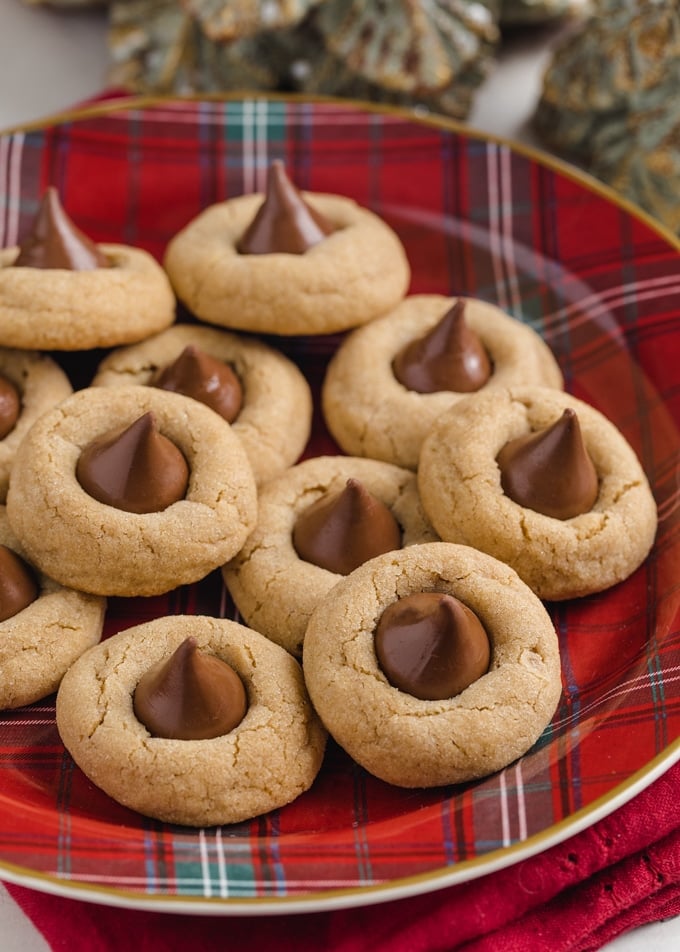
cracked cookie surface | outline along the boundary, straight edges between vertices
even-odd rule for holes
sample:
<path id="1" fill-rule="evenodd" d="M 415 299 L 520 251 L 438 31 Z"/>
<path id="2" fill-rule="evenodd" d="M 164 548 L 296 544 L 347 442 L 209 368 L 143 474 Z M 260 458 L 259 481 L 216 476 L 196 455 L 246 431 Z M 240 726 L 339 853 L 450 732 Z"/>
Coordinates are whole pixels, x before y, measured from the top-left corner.
<path id="1" fill-rule="evenodd" d="M 0 710 L 15 708 L 35 702 L 56 691 L 63 676 L 75 660 L 86 650 L 98 642 L 102 632 L 106 602 L 103 598 L 85 594 L 63 586 L 46 576 L 36 573 L 39 586 L 39 596 L 18 613 L 0 622 Z M 0 505 L 0 542 L 28 562 L 28 556 L 9 526 L 5 507 Z"/>
<path id="2" fill-rule="evenodd" d="M 425 510 L 442 539 L 474 546 L 509 564 L 542 599 L 568 599 L 603 590 L 628 577 L 644 561 L 653 543 L 657 524 L 656 504 L 645 474 L 635 452 L 615 425 L 596 409 L 569 394 L 544 388 L 520 387 L 465 398 L 439 418 L 423 444 L 418 471 L 418 486 Z M 597 471 L 600 491 L 590 511 L 563 521 L 518 505 L 503 492 L 496 456 L 506 442 L 552 425 L 568 407 L 578 415 L 584 443 Z"/>
<path id="3" fill-rule="evenodd" d="M 30 351 L 4 348 L 0 348 L 0 374 L 12 382 L 19 392 L 21 403 L 21 411 L 14 427 L 0 442 L 0 502 L 4 502 L 6 498 L 10 473 L 18 446 L 36 419 L 72 393 L 72 386 L 66 374 L 49 356 Z"/>
<path id="4" fill-rule="evenodd" d="M 157 619 L 116 634 L 83 656 L 63 680 L 57 699 L 57 725 L 64 744 L 84 773 L 111 797 L 136 811 L 167 822 L 196 826 L 236 823 L 286 805 L 310 787 L 322 763 L 326 734 L 308 699 L 300 665 L 286 651 L 259 634 L 232 621 L 202 616 L 174 616 Z M 189 636 L 195 637 L 199 649 L 213 654 L 231 666 L 243 681 L 248 697 L 248 711 L 239 725 L 225 735 L 207 740 L 176 740 L 152 736 L 134 715 L 133 693 L 141 677 L 152 665 L 165 659 Z"/>
<path id="5" fill-rule="evenodd" d="M 11 475 L 7 503 L 10 524 L 35 565 L 60 582 L 95 594 L 128 596 L 157 594 L 200 579 L 235 555 L 254 526 L 257 513 L 257 493 L 254 478 L 243 447 L 229 425 L 212 410 L 191 398 L 149 387 L 131 385 L 117 388 L 90 388 L 76 392 L 36 422 L 20 445 Z M 76 477 L 76 466 L 83 448 L 110 431 L 127 426 L 150 410 L 155 415 L 159 428 L 183 453 L 191 469 L 186 497 L 162 511 L 138 514 L 123 511 L 95 500 L 81 486 Z"/>
<path id="6" fill-rule="evenodd" d="M 296 520 L 304 510 L 326 494 L 340 491 L 350 477 L 360 480 L 368 490 L 390 509 L 402 529 L 402 545 L 407 546 L 437 538 L 420 505 L 415 477 L 410 471 L 379 461 L 340 456 L 310 458 L 292 468 L 264 487 L 259 496 L 257 525 L 238 555 L 223 567 L 223 576 L 236 605 L 247 623 L 297 656 L 301 653 L 307 622 L 316 605 L 342 576 L 301 559 L 294 548 L 292 535 Z"/>
<path id="7" fill-rule="evenodd" d="M 0 346 L 42 350 L 75 351 L 115 346 L 138 341 L 169 326 L 175 319 L 175 298 L 167 276 L 155 259 L 144 250 L 123 245 L 101 244 L 99 248 L 112 262 L 112 267 L 75 271 L 11 266 L 18 255 L 19 248 L 0 249 Z"/>
<path id="8" fill-rule="evenodd" d="M 278 351 L 255 339 L 204 326 L 178 324 L 139 344 L 112 352 L 102 361 L 92 382 L 92 386 L 149 385 L 157 371 L 172 363 L 187 345 L 194 344 L 209 355 L 230 365 L 237 375 L 243 389 L 243 407 L 231 427 L 244 446 L 258 484 L 265 482 L 295 463 L 304 449 L 310 434 L 312 415 L 311 391 L 305 378 L 295 364 Z"/>
<path id="9" fill-rule="evenodd" d="M 377 215 L 344 196 L 304 192 L 304 199 L 337 229 L 303 254 L 240 254 L 235 247 L 263 200 L 262 194 L 243 195 L 209 207 L 183 228 L 169 243 L 163 263 L 178 296 L 199 320 L 230 328 L 283 335 L 330 334 L 363 324 L 390 310 L 406 293 L 411 271 L 402 245 L 395 232 Z"/>
<path id="10" fill-rule="evenodd" d="M 311 700 L 330 734 L 364 768 L 384 781 L 403 787 L 425 787 L 464 782 L 493 773 L 527 752 L 553 717 L 561 691 L 561 673 L 558 643 L 552 622 L 541 602 L 508 566 L 472 548 L 438 542 L 414 546 L 378 557 L 364 564 L 338 583 L 312 614 L 305 637 L 303 667 Z M 452 699 L 423 701 L 392 686 L 379 667 L 374 646 L 374 631 L 382 612 L 399 598 L 419 592 L 440 592 L 454 595 L 480 618 L 492 645 L 489 671 Z"/>
<path id="11" fill-rule="evenodd" d="M 478 393 L 522 383 L 561 388 L 564 381 L 559 367 L 547 345 L 533 329 L 486 302 L 470 298 L 460 299 L 425 294 L 408 296 L 388 314 L 354 331 L 343 341 L 330 362 L 322 388 L 322 410 L 330 431 L 346 453 L 380 459 L 413 469 L 417 467 L 419 452 L 424 438 L 438 416 L 466 394 L 450 391 L 421 393 L 410 390 L 398 381 L 392 369 L 393 360 L 401 349 L 433 328 L 457 300 L 465 300 L 465 319 L 470 329 L 477 334 L 492 363 L 493 373 Z"/>

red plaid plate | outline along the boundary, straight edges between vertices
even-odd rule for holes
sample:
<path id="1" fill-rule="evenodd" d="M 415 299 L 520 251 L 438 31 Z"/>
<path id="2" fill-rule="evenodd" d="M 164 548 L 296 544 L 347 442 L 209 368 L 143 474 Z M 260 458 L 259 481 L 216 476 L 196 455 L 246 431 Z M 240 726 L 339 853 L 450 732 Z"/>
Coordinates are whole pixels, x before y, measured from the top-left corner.
<path id="1" fill-rule="evenodd" d="M 652 221 L 582 175 L 539 155 L 481 137 L 450 123 L 351 103 L 280 98 L 231 99 L 216 101 L 121 100 L 68 116 L 52 124 L 0 137 L 0 245 L 12 245 L 28 224 L 47 183 L 56 184 L 70 214 L 93 239 L 138 244 L 160 257 L 170 237 L 208 204 L 261 187 L 270 160 L 281 157 L 299 187 L 348 195 L 382 215 L 401 235 L 413 268 L 412 293 L 472 294 L 495 303 L 541 332 L 560 361 L 569 390 L 610 416 L 638 452 L 655 492 L 661 518 L 657 541 L 648 560 L 628 581 L 600 595 L 550 607 L 559 633 L 564 675 L 564 696 L 552 723 L 531 752 L 499 774 L 465 787 L 407 792 L 374 780 L 332 744 L 314 787 L 288 807 L 238 826 L 193 830 L 160 824 L 120 807 L 88 782 L 65 753 L 54 725 L 54 699 L 0 716 L 0 875 L 8 880 L 93 901 L 186 912 L 286 912 L 366 904 L 460 882 L 516 862 L 588 826 L 629 799 L 680 757 L 680 539 L 679 535 L 680 307 L 679 242 Z M 110 601 L 105 634 L 159 615 L 178 613 L 234 614 L 216 572 L 202 583 L 156 599 Z M 316 391 L 336 338 L 274 341 L 297 360 Z M 77 386 L 86 384 L 101 353 L 62 357 Z M 306 456 L 334 450 L 318 418 Z"/>

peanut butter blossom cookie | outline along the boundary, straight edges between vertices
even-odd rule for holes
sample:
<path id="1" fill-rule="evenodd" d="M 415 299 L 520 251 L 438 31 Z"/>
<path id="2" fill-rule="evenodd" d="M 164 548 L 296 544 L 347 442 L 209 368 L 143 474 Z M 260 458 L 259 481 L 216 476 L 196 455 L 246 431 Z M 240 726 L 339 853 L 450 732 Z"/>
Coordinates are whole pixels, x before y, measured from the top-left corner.
<path id="1" fill-rule="evenodd" d="M 51 187 L 46 192 L 31 231 L 18 247 L 0 249 L 0 346 L 28 349 L 74 351 L 113 346 L 138 341 L 170 325 L 175 318 L 175 301 L 171 286 L 161 266 L 146 251 L 121 244 L 95 244 L 76 227 L 62 208 L 57 191 Z"/>
<path id="2" fill-rule="evenodd" d="M 108 595 L 154 595 L 200 579 L 235 555 L 254 526 L 257 512 L 256 485 L 245 452 L 228 423 L 212 410 L 187 396 L 154 388 L 132 385 L 118 388 L 89 388 L 78 391 L 39 419 L 22 442 L 13 467 L 7 502 L 9 521 L 33 562 L 48 575 L 83 591 Z"/>
<path id="3" fill-rule="evenodd" d="M 64 745 L 89 779 L 117 801 L 141 813 L 166 822 L 198 826 L 236 823 L 283 806 L 310 788 L 321 765 L 327 735 L 309 701 L 300 665 L 283 649 L 257 633 L 232 621 L 201 616 L 165 617 L 122 631 L 82 657 L 63 681 L 57 697 L 57 725 Z"/>
<path id="4" fill-rule="evenodd" d="M 372 559 L 341 580 L 311 614 L 305 637 L 302 663 L 311 700 L 331 736 L 365 769 L 386 782 L 405 787 L 425 787 L 466 782 L 498 771 L 528 751 L 551 721 L 561 693 L 561 670 L 557 637 L 545 607 L 510 567 L 468 546 L 437 542 L 413 546 Z"/>
<path id="5" fill-rule="evenodd" d="M 71 394 L 72 386 L 65 373 L 49 356 L 30 351 L 0 348 L 0 502 L 5 502 L 13 461 L 19 444 L 37 418 Z"/>
<path id="6" fill-rule="evenodd" d="M 36 570 L 9 525 L 5 507 L 0 506 L 0 710 L 15 708 L 35 702 L 56 691 L 63 676 L 70 666 L 84 651 L 97 643 L 101 637 L 106 603 L 103 598 L 81 593 L 63 586 Z"/>
<path id="7" fill-rule="evenodd" d="M 257 482 L 261 483 L 275 476 L 297 461 L 309 439 L 312 416 L 312 400 L 309 385 L 295 364 L 278 351 L 255 339 L 204 326 L 178 324 L 139 344 L 114 351 L 103 360 L 93 381 L 93 386 L 150 385 L 183 393 L 208 405 L 231 423 L 247 454 Z"/>
<path id="8" fill-rule="evenodd" d="M 380 217 L 343 196 L 299 191 L 288 178 L 281 162 L 275 161 L 269 171 L 266 193 L 240 196 L 207 208 L 170 241 L 163 261 L 177 295 L 198 318 L 206 322 L 230 328 L 283 335 L 329 334 L 361 325 L 392 309 L 404 296 L 410 280 L 410 269 L 403 246 L 395 233 Z"/>
<path id="9" fill-rule="evenodd" d="M 379 461 L 330 455 L 306 460 L 267 484 L 260 492 L 257 525 L 238 555 L 223 567 L 224 579 L 237 606 L 247 623 L 296 655 L 301 653 L 306 625 L 313 609 L 341 577 L 372 556 L 437 538 L 423 512 L 418 496 L 415 476 L 410 471 Z"/>
<path id="10" fill-rule="evenodd" d="M 415 470 L 422 441 L 437 417 L 467 393 L 487 391 L 523 382 L 561 389 L 563 376 L 548 346 L 536 332 L 491 304 L 475 299 L 452 299 L 437 295 L 412 295 L 403 300 L 391 313 L 351 333 L 339 347 L 329 365 L 322 391 L 322 410 L 329 429 L 345 453 L 385 460 Z"/>
<path id="11" fill-rule="evenodd" d="M 423 506 L 442 539 L 471 545 L 509 564 L 542 599 L 568 599 L 603 590 L 628 577 L 645 559 L 654 541 L 658 515 L 650 486 L 636 454 L 619 430 L 593 407 L 561 391 L 535 387 L 518 387 L 466 397 L 439 418 L 423 443 L 418 472 L 418 483 Z"/>

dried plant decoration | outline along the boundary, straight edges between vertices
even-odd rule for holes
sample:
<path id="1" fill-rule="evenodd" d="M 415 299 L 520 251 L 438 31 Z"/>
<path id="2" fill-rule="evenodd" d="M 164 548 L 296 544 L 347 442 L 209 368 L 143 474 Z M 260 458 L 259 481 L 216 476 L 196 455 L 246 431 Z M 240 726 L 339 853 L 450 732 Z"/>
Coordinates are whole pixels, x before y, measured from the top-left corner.
<path id="1" fill-rule="evenodd" d="M 348 69 L 343 60 L 324 50 L 318 41 L 314 43 L 305 43 L 298 50 L 298 57 L 291 63 L 289 76 L 290 88 L 298 92 L 335 96 L 412 108 L 421 108 L 462 120 L 467 117 L 471 108 L 475 92 L 483 80 L 491 64 L 491 57 L 477 60 L 460 71 L 448 85 L 435 91 L 409 91 L 389 86 L 382 86 Z"/>
<path id="2" fill-rule="evenodd" d="M 327 47 L 328 35 L 321 30 L 328 10 L 345 0 L 325 0 L 313 3 L 301 20 L 286 28 L 263 29 L 239 39 L 216 41 L 206 34 L 205 22 L 193 15 L 200 1 L 203 14 L 240 6 L 244 11 L 250 4 L 228 4 L 222 0 L 113 0 L 110 7 L 109 43 L 114 64 L 110 80 L 134 91 L 172 93 L 249 89 L 315 93 L 427 108 L 460 118 L 467 117 L 474 93 L 491 65 L 499 33 L 489 5 L 462 0 L 356 4 L 363 9 L 365 34 L 368 14 L 390 14 L 380 19 L 375 34 L 376 47 L 362 66 L 360 55 L 349 66 L 343 53 L 335 54 Z M 289 5 L 300 11 L 300 3 Z"/>
<path id="3" fill-rule="evenodd" d="M 218 41 L 231 41 L 254 35 L 261 32 L 293 26 L 302 20 L 309 11 L 325 0 L 180 0 L 182 6 L 194 17 L 198 20 L 207 38 Z"/>
<path id="4" fill-rule="evenodd" d="M 669 123 L 670 116 L 661 117 L 651 114 L 642 118 L 638 127 L 635 145 L 609 174 L 609 184 L 618 191 L 630 197 L 642 207 L 661 221 L 676 234 L 680 235 L 680 119 L 676 114 Z M 596 174 L 604 174 L 596 170 Z"/>
<path id="5" fill-rule="evenodd" d="M 557 148 L 589 159 L 604 151 L 610 141 L 624 151 L 627 128 L 635 124 L 646 110 L 660 106 L 676 88 L 680 61 L 680 13 L 676 0 L 598 0 L 593 14 L 557 48 L 544 77 L 542 92 L 535 118 L 535 126 L 544 138 Z"/>
<path id="6" fill-rule="evenodd" d="M 217 91 L 231 89 L 274 90 L 279 79 L 279 71 L 266 42 L 254 37 L 228 44 L 215 44 L 205 36 L 199 25 L 176 0 L 127 0 L 111 4 L 109 42 L 113 63 L 109 78 L 111 82 L 138 92 L 177 93 L 183 94 L 198 91 Z"/>
<path id="7" fill-rule="evenodd" d="M 42 6 L 58 8 L 75 9 L 94 7 L 101 7 L 107 4 L 110 0 L 23 0 L 27 6 Z"/>
<path id="8" fill-rule="evenodd" d="M 517 26 L 527 24 L 534 24 L 546 22 L 560 18 L 581 7 L 582 3 L 572 0 L 502 0 L 500 7 L 500 18 L 501 26 Z"/>
<path id="9" fill-rule="evenodd" d="M 112 82 L 141 91 L 177 89 L 177 78 L 183 76 L 187 70 L 190 46 L 195 40 L 195 29 L 190 17 L 172 0 L 131 0 L 127 3 L 115 4 L 111 7 L 109 45 L 113 57 Z"/>
<path id="10" fill-rule="evenodd" d="M 320 7 L 315 20 L 327 50 L 343 62 L 348 71 L 387 90 L 410 93 L 415 91 L 429 93 L 448 87 L 459 73 L 477 60 L 489 56 L 499 39 L 496 20 L 489 5 L 474 0 L 351 0 L 334 0 Z"/>
<path id="11" fill-rule="evenodd" d="M 541 97 L 534 118 L 534 128 L 548 147 L 584 165 L 593 174 L 617 188 L 677 231 L 680 224 L 680 154 L 678 148 L 680 120 L 680 10 L 676 0 L 598 0 L 591 16 L 558 47 L 545 74 Z"/>

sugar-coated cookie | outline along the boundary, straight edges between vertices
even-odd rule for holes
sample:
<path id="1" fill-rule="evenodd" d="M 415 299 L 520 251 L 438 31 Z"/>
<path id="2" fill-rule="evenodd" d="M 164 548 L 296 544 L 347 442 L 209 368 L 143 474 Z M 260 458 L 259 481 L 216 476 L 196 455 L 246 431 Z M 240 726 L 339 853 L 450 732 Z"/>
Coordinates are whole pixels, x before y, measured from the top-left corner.
<path id="1" fill-rule="evenodd" d="M 114 351 L 103 360 L 92 382 L 92 386 L 147 385 L 153 382 L 159 371 L 176 360 L 185 347 L 192 344 L 213 357 L 231 365 L 240 382 L 243 392 L 243 404 L 232 426 L 244 447 L 258 484 L 272 478 L 297 461 L 310 435 L 312 415 L 312 400 L 309 386 L 304 376 L 293 362 L 273 348 L 253 338 L 209 327 L 190 324 L 178 324 L 136 345 Z"/>
<path id="2" fill-rule="evenodd" d="M 75 393 L 35 422 L 18 450 L 11 477 L 7 503 L 10 524 L 36 566 L 62 583 L 99 595 L 152 595 L 198 580 L 236 554 L 255 523 L 257 508 L 255 481 L 243 447 L 227 422 L 206 406 L 190 398 L 150 387 L 132 385 L 118 388 L 88 388 Z M 91 443 L 115 428 L 126 427 L 148 412 L 156 416 L 160 432 L 178 449 L 188 463 L 189 479 L 185 497 L 159 512 L 128 512 L 97 500 L 80 483 L 75 473 L 82 453 Z"/>
<path id="3" fill-rule="evenodd" d="M 497 771 L 528 751 L 551 720 L 561 693 L 560 657 L 556 633 L 544 606 L 509 567 L 472 548 L 440 542 L 414 546 L 370 560 L 339 582 L 313 612 L 307 628 L 303 653 L 303 668 L 311 700 L 330 734 L 365 769 L 386 782 L 405 787 L 425 787 L 465 782 Z M 422 700 L 392 685 L 379 665 L 373 638 L 382 613 L 401 598 L 425 591 L 453 595 L 477 616 L 487 633 L 492 650 L 489 670 L 458 694 L 442 700 Z"/>
<path id="4" fill-rule="evenodd" d="M 326 456 L 306 460 L 273 480 L 260 491 L 257 525 L 238 555 L 223 567 L 224 579 L 235 603 L 247 623 L 296 655 L 301 653 L 306 625 L 315 606 L 342 576 L 303 559 L 298 555 L 293 542 L 293 530 L 299 516 L 309 507 L 327 494 L 341 490 L 349 478 L 356 478 L 392 512 L 402 531 L 401 545 L 407 546 L 437 538 L 423 512 L 418 496 L 415 476 L 410 471 L 378 461 L 340 456 Z"/>
<path id="5" fill-rule="evenodd" d="M 410 389 L 398 380 L 392 368 L 396 355 L 412 341 L 431 330 L 457 301 L 465 302 L 465 321 L 478 336 L 490 360 L 491 374 L 478 393 L 521 383 L 562 388 L 563 380 L 558 364 L 547 345 L 533 329 L 489 303 L 471 298 L 449 298 L 439 295 L 420 294 L 407 297 L 388 314 L 354 331 L 343 341 L 330 362 L 322 388 L 322 411 L 329 429 L 341 448 L 349 454 L 380 459 L 415 470 L 423 439 L 438 416 L 466 394 L 448 389 L 424 393 Z"/>
<path id="6" fill-rule="evenodd" d="M 116 244 L 102 244 L 98 246 L 110 262 L 110 266 L 89 270 L 75 271 L 58 268 L 44 269 L 12 266 L 19 248 L 0 249 L 0 346 L 37 350 L 76 351 L 121 345 L 138 341 L 169 326 L 175 319 L 175 298 L 166 274 L 152 256 L 142 249 Z"/>
<path id="7" fill-rule="evenodd" d="M 241 254 L 236 246 L 264 200 L 261 193 L 239 196 L 206 208 L 170 241 L 163 262 L 176 293 L 196 317 L 208 323 L 234 329 L 283 335 L 307 335 L 330 334 L 361 325 L 392 309 L 407 291 L 411 270 L 399 237 L 379 216 L 344 196 L 303 192 L 305 200 L 336 227 L 333 232 L 301 254 L 278 252 L 266 254 Z"/>
<path id="8" fill-rule="evenodd" d="M 57 725 L 64 744 L 84 773 L 111 797 L 136 811 L 167 822 L 197 826 L 236 823 L 285 805 L 309 788 L 321 766 L 327 737 L 308 699 L 300 665 L 287 652 L 259 634 L 232 621 L 201 616 L 174 616 L 161 618 L 118 633 L 82 657 L 63 681 L 57 699 Z M 134 714 L 133 695 L 142 676 L 153 665 L 169 657 L 187 636 L 195 637 L 198 647 L 230 664 L 244 684 L 249 704 L 244 719 L 229 733 L 209 739 L 183 740 L 153 736 Z"/>
<path id="9" fill-rule="evenodd" d="M 19 398 L 19 414 L 13 427 L 0 441 L 0 502 L 5 502 L 10 474 L 17 448 L 31 426 L 40 415 L 60 402 L 72 393 L 72 386 L 64 371 L 48 356 L 31 351 L 0 348 L 0 376 L 10 382 L 16 390 Z"/>
<path id="10" fill-rule="evenodd" d="M 593 407 L 562 391 L 536 387 L 516 387 L 466 397 L 439 418 L 423 443 L 418 472 L 418 484 L 423 505 L 436 530 L 444 540 L 467 544 L 489 553 L 513 567 L 523 580 L 543 599 L 569 599 L 605 589 L 629 576 L 645 560 L 654 540 L 658 514 L 649 483 L 636 454 L 616 426 Z M 589 510 L 563 520 L 520 504 L 504 492 L 497 456 L 508 442 L 551 426 L 567 411 L 572 409 L 578 418 L 584 444 L 595 468 L 598 484 L 595 501 Z"/>
<path id="11" fill-rule="evenodd" d="M 82 593 L 61 585 L 45 575 L 35 572 L 37 597 L 15 614 L 0 621 L 0 710 L 15 708 L 37 701 L 56 691 L 63 676 L 70 666 L 84 651 L 97 643 L 101 637 L 106 604 L 105 599 Z M 0 544 L 26 562 L 28 556 L 9 526 L 5 507 L 0 505 Z"/>

